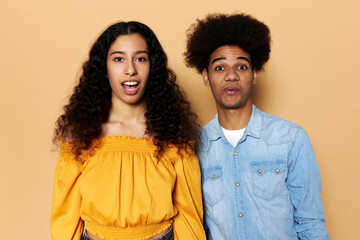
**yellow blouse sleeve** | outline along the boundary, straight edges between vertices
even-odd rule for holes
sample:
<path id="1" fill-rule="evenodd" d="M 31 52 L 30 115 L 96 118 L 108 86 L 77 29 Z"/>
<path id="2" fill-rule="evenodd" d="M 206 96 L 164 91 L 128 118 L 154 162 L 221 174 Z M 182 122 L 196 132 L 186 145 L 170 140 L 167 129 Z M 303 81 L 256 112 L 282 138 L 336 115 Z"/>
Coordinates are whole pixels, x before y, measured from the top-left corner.
<path id="1" fill-rule="evenodd" d="M 84 224 L 80 217 L 81 196 L 79 190 L 79 182 L 78 180 L 81 174 L 82 164 L 74 159 L 72 154 L 70 152 L 70 146 L 66 143 L 62 143 L 60 153 L 56 167 L 53 196 L 52 211 L 50 222 L 51 236 L 52 240 L 58 240 L 73 239 L 80 240 L 82 235 Z"/>
<path id="2" fill-rule="evenodd" d="M 174 165 L 177 173 L 177 177 L 173 195 L 174 199 L 174 205 L 178 210 L 178 214 L 174 217 L 173 226 L 175 238 L 177 240 L 188 239 L 186 240 L 198 239 L 202 240 L 206 238 L 203 226 L 203 210 L 201 190 L 201 175 L 198 160 L 195 154 L 189 155 L 187 153 L 185 159 L 175 161 Z"/>

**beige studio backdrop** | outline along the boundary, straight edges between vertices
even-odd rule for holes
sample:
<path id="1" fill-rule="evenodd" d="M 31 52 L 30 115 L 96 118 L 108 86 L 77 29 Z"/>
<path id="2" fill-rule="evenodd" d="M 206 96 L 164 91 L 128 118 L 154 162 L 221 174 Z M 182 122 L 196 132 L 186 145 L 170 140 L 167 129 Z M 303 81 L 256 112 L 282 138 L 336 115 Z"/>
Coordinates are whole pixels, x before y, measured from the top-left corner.
<path id="1" fill-rule="evenodd" d="M 51 140 L 54 123 L 72 88 L 90 47 L 99 34 L 110 24 L 120 20 L 136 20 L 146 23 L 155 31 L 169 57 L 170 64 L 177 74 L 178 79 L 203 124 L 214 118 L 215 108 L 209 89 L 203 86 L 201 77 L 192 70 L 185 67 L 182 55 L 185 44 L 185 31 L 196 18 L 202 18 L 209 13 L 219 12 L 230 13 L 237 11 L 251 14 L 268 25 L 271 29 L 273 42 L 271 56 L 265 72 L 261 74 L 256 89 L 256 104 L 261 110 L 278 115 L 303 126 L 308 133 L 313 144 L 322 176 L 323 188 L 322 195 L 326 218 L 326 225 L 332 239 L 351 240 L 358 235 L 360 207 L 360 174 L 359 142 L 360 128 L 360 76 L 359 72 L 360 40 L 360 16 L 358 12 L 360 5 L 357 0 L 303 0 L 245 1 L 241 0 L 203 1 L 191 0 L 173 1 L 165 0 L 141 1 L 107 0 L 101 1 L 79 0 L 35 0 L 31 1 L 0 0 L 0 110 L 0 239 L 50 239 L 49 222 L 51 207 L 53 181 L 57 152 L 52 152 Z"/>

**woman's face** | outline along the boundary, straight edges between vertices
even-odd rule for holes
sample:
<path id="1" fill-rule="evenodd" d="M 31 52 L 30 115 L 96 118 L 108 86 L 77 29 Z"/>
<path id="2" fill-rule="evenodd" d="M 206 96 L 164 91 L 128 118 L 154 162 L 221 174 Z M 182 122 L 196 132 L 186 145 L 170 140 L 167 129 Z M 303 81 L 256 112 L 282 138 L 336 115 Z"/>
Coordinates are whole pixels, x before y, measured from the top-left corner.
<path id="1" fill-rule="evenodd" d="M 112 90 L 112 101 L 117 101 L 119 100 L 124 103 L 132 105 L 144 103 L 144 93 L 146 88 L 150 70 L 150 64 L 148 48 L 145 40 L 140 34 L 131 34 L 129 35 L 121 35 L 113 42 L 109 49 L 107 59 L 107 71 L 109 80 Z"/>

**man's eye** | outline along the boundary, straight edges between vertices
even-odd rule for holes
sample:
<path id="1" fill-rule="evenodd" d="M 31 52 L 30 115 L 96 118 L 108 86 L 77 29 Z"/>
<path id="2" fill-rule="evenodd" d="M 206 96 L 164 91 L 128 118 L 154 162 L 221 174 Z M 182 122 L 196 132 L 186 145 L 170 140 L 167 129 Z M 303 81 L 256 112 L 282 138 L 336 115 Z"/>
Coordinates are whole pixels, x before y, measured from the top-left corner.
<path id="1" fill-rule="evenodd" d="M 248 68 L 248 67 L 244 65 L 240 65 L 238 68 L 238 69 L 243 70 L 247 70 Z"/>
<path id="2" fill-rule="evenodd" d="M 141 62 L 148 60 L 144 57 L 139 57 L 135 60 Z"/>
<path id="3" fill-rule="evenodd" d="M 115 60 L 113 61 L 120 62 L 125 60 L 121 57 L 117 57 L 113 59 Z"/>
<path id="4" fill-rule="evenodd" d="M 224 67 L 220 66 L 216 66 L 218 67 L 215 67 L 215 71 L 219 71 L 224 70 Z"/>

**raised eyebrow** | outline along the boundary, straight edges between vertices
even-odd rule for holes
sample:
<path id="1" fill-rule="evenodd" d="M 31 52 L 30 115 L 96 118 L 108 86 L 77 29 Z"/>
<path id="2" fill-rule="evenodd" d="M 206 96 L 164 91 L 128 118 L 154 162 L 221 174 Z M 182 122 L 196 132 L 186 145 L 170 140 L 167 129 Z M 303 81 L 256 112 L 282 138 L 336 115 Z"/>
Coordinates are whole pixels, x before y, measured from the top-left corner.
<path id="1" fill-rule="evenodd" d="M 222 60 L 226 60 L 226 58 L 224 57 L 218 57 L 220 58 L 216 58 L 212 60 L 210 65 L 212 65 L 216 62 Z M 248 58 L 244 57 L 239 57 L 236 59 L 240 60 L 244 60 L 248 62 L 250 64 L 251 64 L 250 60 Z"/>
<path id="2" fill-rule="evenodd" d="M 251 66 L 251 62 L 248 58 L 244 57 L 239 57 L 236 59 L 240 60 L 244 60 L 247 61 Z"/>
<path id="3" fill-rule="evenodd" d="M 218 57 L 220 58 L 216 58 L 212 60 L 210 65 L 213 65 L 216 61 L 225 60 L 227 59 L 224 57 Z"/>
<path id="4" fill-rule="evenodd" d="M 125 52 L 123 51 L 114 51 L 110 53 L 110 56 L 114 54 L 125 54 Z M 144 53 L 148 55 L 149 55 L 148 51 L 142 50 L 135 52 L 137 54 Z"/>

